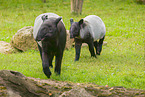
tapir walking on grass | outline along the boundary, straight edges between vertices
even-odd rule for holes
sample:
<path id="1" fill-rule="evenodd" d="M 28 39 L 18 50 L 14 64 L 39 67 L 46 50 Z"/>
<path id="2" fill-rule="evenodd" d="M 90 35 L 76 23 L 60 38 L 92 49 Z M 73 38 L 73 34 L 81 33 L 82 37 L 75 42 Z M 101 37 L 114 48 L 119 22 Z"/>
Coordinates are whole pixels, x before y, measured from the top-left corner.
<path id="1" fill-rule="evenodd" d="M 57 15 L 53 13 L 45 13 L 40 15 L 35 19 L 33 34 L 34 38 L 36 41 L 38 45 L 38 49 L 39 49 L 42 61 L 43 71 L 45 75 L 49 78 L 50 78 L 51 72 L 49 68 L 49 67 L 53 67 L 52 62 L 52 61 L 55 55 L 55 72 L 58 74 L 62 73 L 61 72 L 61 64 L 63 55 L 64 47 L 65 49 L 66 39 L 66 31 L 65 26 L 61 19 L 63 19 Z"/>
<path id="2" fill-rule="evenodd" d="M 71 26 L 70 29 L 70 38 L 74 38 L 75 42 L 75 48 L 76 52 L 75 61 L 78 61 L 80 56 L 81 47 L 82 43 L 87 43 L 89 47 L 89 50 L 91 54 L 91 56 L 96 57 L 96 55 L 100 55 L 100 54 L 102 50 L 102 46 L 105 36 L 106 30 L 105 25 L 101 19 L 101 18 L 95 15 L 90 15 L 88 16 L 83 19 L 82 19 L 78 22 L 74 22 L 73 19 L 70 19 Z M 95 46 L 96 52 L 97 53 L 95 54 L 94 48 Z M 96 41 L 99 40 L 98 42 Z"/>

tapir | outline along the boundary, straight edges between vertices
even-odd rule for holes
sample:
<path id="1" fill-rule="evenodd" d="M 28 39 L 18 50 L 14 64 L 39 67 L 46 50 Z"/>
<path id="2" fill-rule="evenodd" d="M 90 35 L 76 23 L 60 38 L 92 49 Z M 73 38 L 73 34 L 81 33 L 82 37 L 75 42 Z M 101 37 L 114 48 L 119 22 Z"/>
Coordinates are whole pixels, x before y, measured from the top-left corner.
<path id="1" fill-rule="evenodd" d="M 71 26 L 70 29 L 70 38 L 74 38 L 75 44 L 75 53 L 76 51 L 75 57 L 75 61 L 78 61 L 80 57 L 80 55 L 81 47 L 82 43 L 86 43 L 88 44 L 90 53 L 92 57 L 96 57 L 96 55 L 100 55 L 100 54 L 102 50 L 102 46 L 105 36 L 106 30 L 105 25 L 101 18 L 95 15 L 89 15 L 84 18 L 79 20 L 79 22 L 74 22 L 73 19 L 70 19 Z M 94 48 L 95 46 L 96 52 L 95 54 Z"/>
<path id="2" fill-rule="evenodd" d="M 63 55 L 64 50 L 66 42 L 66 29 L 61 17 L 56 14 L 52 13 L 46 13 L 39 15 L 35 20 L 33 34 L 35 40 L 36 40 L 40 54 L 42 61 L 43 71 L 45 75 L 49 78 L 50 78 L 51 74 L 49 67 L 53 67 L 52 62 L 52 61 L 55 55 L 55 67 L 54 71 L 58 74 L 62 73 L 61 72 L 61 66 Z"/>

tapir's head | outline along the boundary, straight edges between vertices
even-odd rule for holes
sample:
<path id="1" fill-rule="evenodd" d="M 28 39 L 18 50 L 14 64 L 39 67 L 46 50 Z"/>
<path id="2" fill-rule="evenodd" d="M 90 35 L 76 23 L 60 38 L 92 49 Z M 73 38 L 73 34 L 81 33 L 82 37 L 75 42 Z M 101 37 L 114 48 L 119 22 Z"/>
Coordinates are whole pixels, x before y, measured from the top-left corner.
<path id="1" fill-rule="evenodd" d="M 39 41 L 43 41 L 45 39 L 51 39 L 57 36 L 57 26 L 59 22 L 62 18 L 63 17 L 53 18 L 46 18 L 48 17 L 44 15 L 44 16 L 41 17 L 43 21 L 42 25 L 41 25 L 39 30 L 38 31 L 37 37 L 36 40 Z"/>
<path id="2" fill-rule="evenodd" d="M 71 26 L 70 29 L 70 38 L 74 38 L 78 36 L 79 36 L 80 32 L 81 26 L 83 23 L 83 19 L 82 19 L 78 22 L 74 22 L 73 19 L 70 19 Z"/>

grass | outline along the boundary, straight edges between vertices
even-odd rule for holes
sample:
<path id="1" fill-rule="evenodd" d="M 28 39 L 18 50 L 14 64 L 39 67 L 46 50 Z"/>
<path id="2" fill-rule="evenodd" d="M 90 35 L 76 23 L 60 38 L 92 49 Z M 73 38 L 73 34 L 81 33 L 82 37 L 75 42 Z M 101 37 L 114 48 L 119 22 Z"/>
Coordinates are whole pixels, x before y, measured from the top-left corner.
<path id="1" fill-rule="evenodd" d="M 106 37 L 105 41 L 107 41 L 107 46 L 103 46 L 103 50 L 101 55 L 96 58 L 91 58 L 87 47 L 82 47 L 80 59 L 78 62 L 74 62 L 75 52 L 74 47 L 69 50 L 65 50 L 62 65 L 62 72 L 60 76 L 56 76 L 52 67 L 51 71 L 53 72 L 51 79 L 62 81 L 69 81 L 77 83 L 94 83 L 100 85 L 119 86 L 123 86 L 127 88 L 145 89 L 145 72 L 144 45 L 145 19 L 145 6 L 136 4 L 133 0 L 103 0 L 105 1 L 99 0 L 85 0 L 83 6 L 83 10 L 82 15 L 77 16 L 71 15 L 70 10 L 70 0 L 60 0 L 57 3 L 57 0 L 47 1 L 47 3 L 42 3 L 41 0 L 10 0 L 6 1 L 0 1 L 0 39 L 2 41 L 10 42 L 12 37 L 17 31 L 25 26 L 33 26 L 35 18 L 41 13 L 52 12 L 62 16 L 67 29 L 69 29 L 70 25 L 69 19 L 72 18 L 76 21 L 90 14 L 95 14 L 102 18 L 106 26 Z M 22 73 L 26 76 L 44 79 L 47 79 L 42 71 L 42 67 L 40 57 L 38 51 L 31 50 L 22 53 L 10 54 L 6 55 L 4 54 L 0 54 L 0 70 L 5 69 L 18 71 Z"/>

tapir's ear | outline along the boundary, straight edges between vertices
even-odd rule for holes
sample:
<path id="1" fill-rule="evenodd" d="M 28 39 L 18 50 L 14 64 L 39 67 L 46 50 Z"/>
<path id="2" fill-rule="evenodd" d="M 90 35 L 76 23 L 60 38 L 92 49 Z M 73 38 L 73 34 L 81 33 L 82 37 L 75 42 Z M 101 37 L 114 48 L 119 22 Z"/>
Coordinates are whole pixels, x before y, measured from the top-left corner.
<path id="1" fill-rule="evenodd" d="M 71 26 L 73 22 L 74 22 L 72 18 L 70 20 Z"/>
<path id="2" fill-rule="evenodd" d="M 63 17 L 58 17 L 55 21 L 56 25 L 57 25 L 62 18 Z"/>
<path id="3" fill-rule="evenodd" d="M 79 22 L 79 25 L 83 24 L 84 20 L 82 18 Z"/>
<path id="4" fill-rule="evenodd" d="M 44 15 L 40 18 L 42 18 L 43 22 L 47 19 L 48 19 L 48 16 L 46 15 Z"/>

